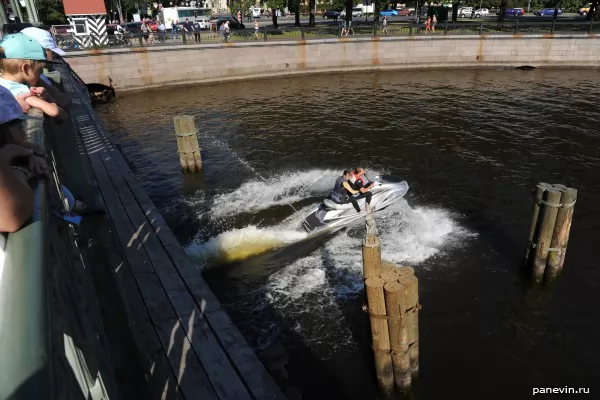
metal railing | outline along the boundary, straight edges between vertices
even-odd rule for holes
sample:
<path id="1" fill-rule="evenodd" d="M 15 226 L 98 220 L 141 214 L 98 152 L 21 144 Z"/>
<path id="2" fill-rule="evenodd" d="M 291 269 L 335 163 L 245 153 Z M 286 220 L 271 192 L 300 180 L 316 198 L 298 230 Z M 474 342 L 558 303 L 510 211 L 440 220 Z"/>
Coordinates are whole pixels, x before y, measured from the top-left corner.
<path id="1" fill-rule="evenodd" d="M 257 30 L 252 28 L 248 29 L 232 30 L 226 35 L 219 31 L 211 30 L 204 30 L 198 33 L 170 32 L 154 32 L 149 34 L 135 33 L 127 33 L 123 35 L 109 35 L 101 43 L 93 36 L 56 35 L 55 39 L 60 47 L 66 51 L 83 50 L 93 48 L 144 47 L 209 43 L 235 43 L 265 41 L 302 40 L 313 40 L 346 37 L 382 37 L 464 35 L 517 34 L 584 34 L 600 33 L 600 21 L 572 22 L 521 22 L 517 20 L 508 22 L 445 22 L 439 23 L 429 31 L 424 23 L 417 24 L 413 21 L 388 24 L 385 33 L 381 23 L 355 23 L 344 33 L 340 23 L 320 24 L 314 27 L 281 25 L 277 28 L 270 26 L 264 26 Z"/>
<path id="2" fill-rule="evenodd" d="M 48 225 L 48 214 L 46 205 L 47 191 L 47 181 L 41 177 L 33 183 L 34 208 L 30 223 L 17 232 L 9 234 L 6 243 L 4 268 L 0 278 L 0 399 L 42 399 L 47 397 L 50 390 L 50 358 L 48 312 L 48 279 L 48 263 L 49 241 L 47 237 Z M 23 127 L 29 142 L 45 149 L 45 137 L 41 110 L 33 109 L 28 113 L 38 118 L 25 120 Z"/>

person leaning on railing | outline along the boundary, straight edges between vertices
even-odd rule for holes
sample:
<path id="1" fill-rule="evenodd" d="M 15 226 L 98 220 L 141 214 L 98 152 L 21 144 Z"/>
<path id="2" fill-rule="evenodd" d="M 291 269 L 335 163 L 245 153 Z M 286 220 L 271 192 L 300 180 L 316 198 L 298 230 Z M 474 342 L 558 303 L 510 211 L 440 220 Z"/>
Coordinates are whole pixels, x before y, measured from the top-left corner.
<path id="1" fill-rule="evenodd" d="M 12 233 L 21 228 L 30 217 L 32 213 L 33 199 L 32 191 L 28 183 L 28 178 L 31 171 L 26 168 L 19 166 L 30 157 L 34 155 L 34 150 L 17 145 L 5 143 L 4 139 L 10 135 L 10 130 L 14 124 L 20 124 L 20 118 L 24 115 L 23 110 L 30 108 L 25 101 L 20 102 L 6 89 L 0 86 L 0 232 Z M 4 243 L 4 236 L 0 240 L 0 251 L 3 252 Z M 26 96 L 20 96 L 22 101 Z"/>

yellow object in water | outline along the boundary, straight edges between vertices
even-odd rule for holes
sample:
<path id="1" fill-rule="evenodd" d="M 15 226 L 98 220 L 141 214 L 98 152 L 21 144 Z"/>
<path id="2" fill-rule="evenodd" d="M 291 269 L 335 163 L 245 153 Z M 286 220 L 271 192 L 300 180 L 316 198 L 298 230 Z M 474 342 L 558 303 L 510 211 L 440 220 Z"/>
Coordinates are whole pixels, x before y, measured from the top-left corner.
<path id="1" fill-rule="evenodd" d="M 239 245 L 230 248 L 222 249 L 213 257 L 212 256 L 209 265 L 215 265 L 240 261 L 261 254 L 274 249 L 284 244 L 284 242 L 276 239 L 271 239 L 263 240 L 265 239 L 255 242 L 245 242 Z"/>

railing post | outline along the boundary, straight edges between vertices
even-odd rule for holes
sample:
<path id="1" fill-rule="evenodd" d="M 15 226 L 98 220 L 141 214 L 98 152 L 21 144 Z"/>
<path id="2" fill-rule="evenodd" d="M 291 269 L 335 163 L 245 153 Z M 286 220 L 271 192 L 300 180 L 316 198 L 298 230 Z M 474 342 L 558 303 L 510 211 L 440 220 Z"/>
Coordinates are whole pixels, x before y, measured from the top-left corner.
<path id="1" fill-rule="evenodd" d="M 187 43 L 186 31 L 184 30 L 182 33 L 182 41 L 184 45 Z"/>
<path id="2" fill-rule="evenodd" d="M 300 25 L 301 39 L 301 40 L 305 40 L 305 33 L 302 25 Z"/>
<path id="3" fill-rule="evenodd" d="M 446 19 L 444 26 L 444 35 L 446 35 L 448 30 L 448 22 Z"/>
<path id="4" fill-rule="evenodd" d="M 590 20 L 590 23 L 588 29 L 588 34 L 591 34 L 593 29 L 592 24 L 593 26 L 593 20 Z"/>
<path id="5" fill-rule="evenodd" d="M 554 20 L 553 20 L 551 28 L 551 34 L 554 34 L 555 29 L 555 25 L 556 21 Z"/>
<path id="6" fill-rule="evenodd" d="M 413 19 L 409 20 L 409 36 L 412 36 L 413 34 L 413 24 L 412 20 Z"/>
<path id="7" fill-rule="evenodd" d="M 480 23 L 479 31 L 479 35 L 481 36 L 483 32 L 483 23 Z"/>
<path id="8" fill-rule="evenodd" d="M 265 25 L 264 30 L 264 40 L 266 43 L 267 39 L 267 28 Z"/>
<path id="9" fill-rule="evenodd" d="M 376 37 L 377 35 L 377 24 L 375 20 L 373 23 L 373 36 Z"/>
<path id="10" fill-rule="evenodd" d="M 139 41 L 140 48 L 141 47 L 143 47 L 143 36 L 141 32 L 140 33 L 138 37 Z"/>
<path id="11" fill-rule="evenodd" d="M 514 34 L 517 34 L 519 30 L 519 20 L 517 20 L 515 26 Z"/>

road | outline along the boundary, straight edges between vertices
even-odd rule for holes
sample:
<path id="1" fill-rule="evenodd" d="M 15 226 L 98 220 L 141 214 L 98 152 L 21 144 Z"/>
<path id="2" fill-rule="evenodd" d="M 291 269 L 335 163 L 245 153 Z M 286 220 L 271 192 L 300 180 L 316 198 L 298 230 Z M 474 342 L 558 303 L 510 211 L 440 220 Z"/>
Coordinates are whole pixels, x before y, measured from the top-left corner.
<path id="1" fill-rule="evenodd" d="M 519 21 L 531 23 L 536 22 L 550 22 L 554 18 L 551 16 L 536 16 L 531 13 L 527 15 L 519 17 L 505 17 L 505 21 Z M 497 21 L 498 15 L 491 15 L 483 18 L 459 18 L 457 23 L 489 22 L 493 22 Z M 574 13 L 566 13 L 558 16 L 558 21 L 566 22 L 573 21 L 584 21 L 585 17 Z M 294 16 L 290 15 L 285 17 L 278 17 L 278 25 L 294 25 Z M 393 16 L 388 18 L 389 23 L 398 22 L 408 22 L 413 17 L 401 16 Z M 319 15 L 316 16 L 316 24 L 325 24 L 336 25 L 341 22 L 336 22 L 332 19 L 324 19 Z M 272 26 L 272 20 L 270 17 L 264 18 L 258 18 L 259 26 Z M 362 17 L 356 17 L 352 20 L 356 23 L 365 22 L 372 22 L 373 18 L 369 16 L 366 20 L 363 15 Z M 307 25 L 309 20 L 309 16 L 301 16 L 300 20 L 302 25 Z M 253 19 L 249 21 L 247 18 L 243 21 L 247 28 L 253 27 Z"/>

